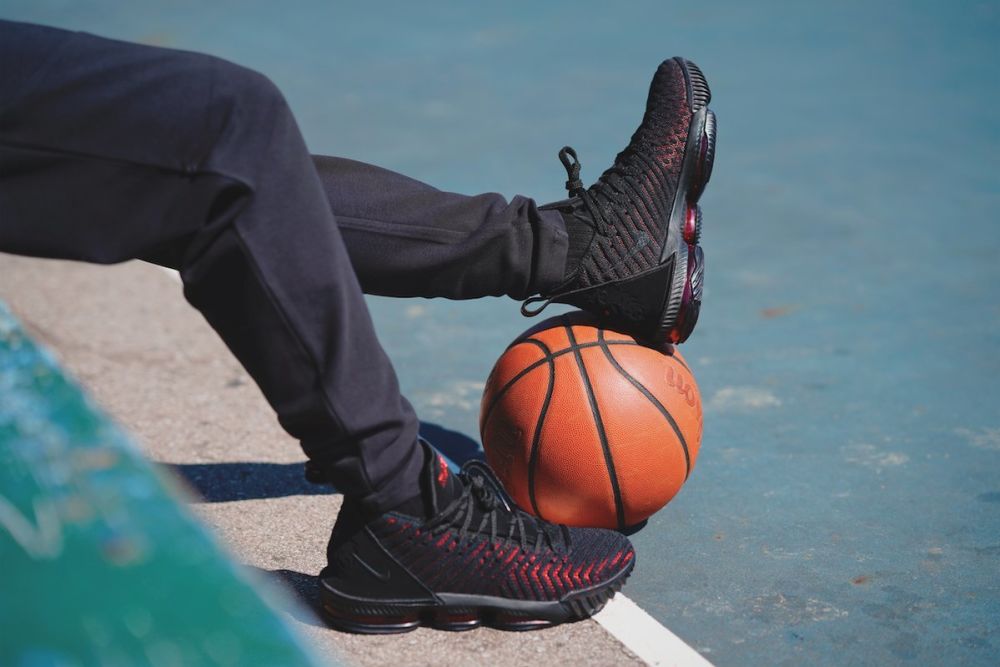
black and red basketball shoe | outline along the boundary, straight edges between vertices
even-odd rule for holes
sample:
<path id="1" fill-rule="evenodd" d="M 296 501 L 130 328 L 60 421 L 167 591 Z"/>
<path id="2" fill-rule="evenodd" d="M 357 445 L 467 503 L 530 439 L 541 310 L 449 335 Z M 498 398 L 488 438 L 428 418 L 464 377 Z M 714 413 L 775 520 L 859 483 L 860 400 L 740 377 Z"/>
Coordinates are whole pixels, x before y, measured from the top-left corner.
<path id="1" fill-rule="evenodd" d="M 651 83 L 644 118 L 628 144 L 597 182 L 585 189 L 580 179 L 580 164 L 573 148 L 565 147 L 558 154 L 569 175 L 566 185 L 570 198 L 540 207 L 558 210 L 564 218 L 570 238 L 566 280 L 550 292 L 527 300 L 522 307 L 524 315 L 535 315 L 552 301 L 575 305 L 600 317 L 604 323 L 652 343 L 680 343 L 687 339 L 696 324 L 701 304 L 704 258 L 699 242 L 701 233 L 701 210 L 697 203 L 710 178 L 715 154 L 716 130 L 715 114 L 708 107 L 711 96 L 705 77 L 695 64 L 678 57 L 661 63 Z M 543 301 L 543 306 L 533 309 L 532 304 Z"/>
<path id="2" fill-rule="evenodd" d="M 422 624 L 448 630 L 467 630 L 483 624 L 506 630 L 529 630 L 592 616 L 621 588 L 635 563 L 634 550 L 625 536 L 610 530 L 565 527 L 540 520 L 517 509 L 485 463 L 471 462 L 457 475 L 451 473 L 442 459 L 428 447 L 429 459 L 424 472 L 423 509 L 396 510 L 367 521 L 348 499 L 340 511 L 328 548 L 328 566 L 318 575 L 323 609 L 333 627 L 363 633 L 394 633 L 410 631 Z"/>

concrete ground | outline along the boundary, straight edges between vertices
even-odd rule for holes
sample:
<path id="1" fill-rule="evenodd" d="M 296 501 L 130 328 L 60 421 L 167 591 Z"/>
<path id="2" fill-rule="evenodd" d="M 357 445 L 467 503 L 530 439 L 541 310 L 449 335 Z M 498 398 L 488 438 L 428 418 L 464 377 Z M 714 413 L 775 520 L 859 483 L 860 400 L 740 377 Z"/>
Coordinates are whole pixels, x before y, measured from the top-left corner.
<path id="1" fill-rule="evenodd" d="M 64 367 L 79 380 L 103 408 L 132 433 L 148 455 L 182 477 L 195 494 L 191 506 L 240 560 L 258 572 L 263 580 L 291 590 L 285 610 L 293 625 L 325 655 L 338 655 L 350 665 L 522 665 L 543 656 L 548 664 L 598 665 L 643 664 L 595 622 L 587 621 L 532 633 L 507 633 L 486 629 L 451 634 L 425 628 L 403 636 L 367 637 L 339 633 L 325 626 L 310 610 L 316 603 L 312 576 L 323 566 L 325 546 L 341 497 L 305 482 L 301 474 L 303 457 L 297 443 L 282 431 L 258 389 L 198 313 L 184 302 L 178 281 L 159 268 L 136 262 L 110 268 L 0 255 L 0 299 L 7 302 L 32 336 L 57 354 Z"/>

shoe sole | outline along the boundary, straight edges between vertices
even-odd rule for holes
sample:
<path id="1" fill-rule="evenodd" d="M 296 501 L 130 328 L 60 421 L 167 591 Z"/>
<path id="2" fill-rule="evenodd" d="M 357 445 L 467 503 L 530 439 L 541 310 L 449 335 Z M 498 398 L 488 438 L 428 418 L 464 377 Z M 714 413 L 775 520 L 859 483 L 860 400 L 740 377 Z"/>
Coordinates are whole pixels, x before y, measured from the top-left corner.
<path id="1" fill-rule="evenodd" d="M 623 587 L 634 566 L 634 559 L 611 579 L 591 588 L 575 591 L 558 601 L 532 601 L 508 599 L 493 596 L 447 593 L 436 594 L 437 600 L 393 600 L 360 598 L 343 594 L 321 579 L 320 588 L 323 612 L 331 626 L 342 631 L 364 634 L 395 634 L 409 632 L 423 626 L 450 631 L 463 631 L 482 626 L 509 631 L 527 631 L 545 628 L 562 623 L 588 618 L 600 611 L 611 597 Z"/>
<path id="2" fill-rule="evenodd" d="M 671 273 L 669 292 L 654 339 L 675 343 L 685 342 L 694 327 L 700 306 L 704 264 L 699 244 L 702 220 L 701 210 L 697 203 L 709 182 L 715 157 L 716 133 L 716 120 L 714 112 L 707 107 L 712 97 L 706 80 L 700 69 L 692 62 L 679 58 L 675 58 L 683 71 L 687 85 L 687 99 L 691 114 L 688 136 L 681 171 L 669 221 L 667 234 L 660 260 L 661 265 L 673 259 L 675 267 Z"/>

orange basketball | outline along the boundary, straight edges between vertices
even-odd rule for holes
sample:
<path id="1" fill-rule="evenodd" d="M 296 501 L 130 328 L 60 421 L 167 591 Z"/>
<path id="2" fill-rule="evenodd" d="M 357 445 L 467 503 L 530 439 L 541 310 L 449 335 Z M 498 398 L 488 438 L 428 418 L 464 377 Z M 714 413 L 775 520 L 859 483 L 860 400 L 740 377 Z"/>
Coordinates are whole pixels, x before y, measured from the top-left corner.
<path id="1" fill-rule="evenodd" d="M 639 344 L 630 336 L 596 326 L 593 319 L 581 312 L 549 319 L 518 337 L 497 361 L 487 381 L 480 412 L 481 435 L 487 459 L 515 501 L 524 509 L 555 523 L 623 529 L 638 524 L 663 507 L 678 492 L 695 464 L 702 433 L 702 410 L 699 392 L 691 371 L 675 347 L 656 350 Z"/>

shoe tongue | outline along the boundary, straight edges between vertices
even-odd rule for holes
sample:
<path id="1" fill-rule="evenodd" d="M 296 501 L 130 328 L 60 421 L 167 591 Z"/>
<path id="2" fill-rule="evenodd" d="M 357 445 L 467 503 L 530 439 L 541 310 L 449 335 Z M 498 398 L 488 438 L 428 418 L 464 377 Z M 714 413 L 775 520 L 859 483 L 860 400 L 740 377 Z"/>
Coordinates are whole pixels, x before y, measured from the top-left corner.
<path id="1" fill-rule="evenodd" d="M 522 519 L 514 539 L 521 539 L 520 529 L 525 531 L 524 538 L 527 543 L 532 545 L 536 542 L 539 531 L 545 533 L 551 547 L 558 551 L 564 549 L 569 542 L 565 527 L 550 523 L 524 514 L 507 492 L 498 478 L 485 462 L 477 461 L 470 461 L 463 466 L 463 472 L 470 477 L 482 477 L 484 484 L 495 494 L 498 507 L 496 516 L 498 534 L 504 536 L 510 533 L 511 526 L 515 521 L 516 513 L 522 512 Z"/>

